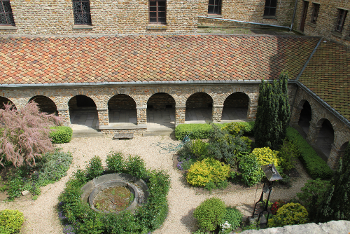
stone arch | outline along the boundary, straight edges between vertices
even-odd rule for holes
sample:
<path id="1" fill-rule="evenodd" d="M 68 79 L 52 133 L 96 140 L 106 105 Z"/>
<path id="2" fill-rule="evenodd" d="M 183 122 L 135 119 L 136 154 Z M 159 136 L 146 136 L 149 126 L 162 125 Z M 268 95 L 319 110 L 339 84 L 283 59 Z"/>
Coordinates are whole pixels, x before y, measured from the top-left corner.
<path id="1" fill-rule="evenodd" d="M 331 122 L 327 119 L 326 118 L 322 118 L 317 122 L 317 126 L 319 129 L 317 136 L 316 145 L 319 150 L 328 158 L 330 154 L 332 147 L 332 146 L 334 143 L 334 129 Z"/>
<path id="2" fill-rule="evenodd" d="M 125 94 L 117 94 L 110 98 L 108 102 L 108 106 L 109 120 L 110 123 L 131 123 L 136 124 L 137 122 L 137 118 L 136 103 L 134 99 L 130 96 Z"/>
<path id="3" fill-rule="evenodd" d="M 29 100 L 29 102 L 32 101 L 36 102 L 39 108 L 40 112 L 45 112 L 49 114 L 53 114 L 58 115 L 57 108 L 57 107 L 53 100 L 46 96 L 42 95 L 37 95 L 33 97 Z"/>
<path id="4" fill-rule="evenodd" d="M 147 102 L 147 123 L 150 124 L 157 124 L 168 127 L 174 127 L 175 125 L 175 108 L 176 104 L 175 100 L 170 94 L 161 92 L 160 93 L 156 93 L 154 94 L 150 97 L 149 98 Z"/>
<path id="5" fill-rule="evenodd" d="M 212 120 L 212 115 L 213 99 L 209 94 L 202 92 L 198 92 L 191 95 L 190 95 L 186 101 L 186 114 L 185 121 L 198 122 L 207 122 Z"/>
<path id="6" fill-rule="evenodd" d="M 245 120 L 247 119 L 250 103 L 250 99 L 248 95 L 242 92 L 237 92 L 230 94 L 225 100 L 223 106 L 222 122 L 223 121 L 241 120 Z"/>
<path id="7" fill-rule="evenodd" d="M 96 129 L 99 125 L 97 107 L 93 99 L 87 96 L 83 95 L 76 95 L 69 100 L 68 104 L 69 108 L 70 118 L 71 124 L 85 125 L 85 126 Z"/>
<path id="8" fill-rule="evenodd" d="M 15 104 L 9 99 L 5 97 L 0 96 L 0 109 L 4 109 L 4 107 L 5 109 L 4 104 L 8 104 L 13 105 L 14 108 L 16 108 Z"/>
<path id="9" fill-rule="evenodd" d="M 301 109 L 299 116 L 298 124 L 301 128 L 307 135 L 308 132 L 310 127 L 310 123 L 312 119 L 312 109 L 310 103 L 306 100 L 301 100 L 299 104 L 298 108 Z"/>

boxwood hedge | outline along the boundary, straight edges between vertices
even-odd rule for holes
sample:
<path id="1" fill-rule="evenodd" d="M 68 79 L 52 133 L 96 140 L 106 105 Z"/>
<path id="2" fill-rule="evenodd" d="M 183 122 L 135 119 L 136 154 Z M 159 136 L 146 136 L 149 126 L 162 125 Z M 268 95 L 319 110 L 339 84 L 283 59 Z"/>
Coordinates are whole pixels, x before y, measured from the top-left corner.
<path id="1" fill-rule="evenodd" d="M 54 130 L 50 132 L 50 136 L 52 143 L 59 144 L 66 143 L 70 142 L 72 137 L 73 131 L 70 127 L 66 126 L 53 126 L 55 127 L 51 127 L 50 129 Z"/>

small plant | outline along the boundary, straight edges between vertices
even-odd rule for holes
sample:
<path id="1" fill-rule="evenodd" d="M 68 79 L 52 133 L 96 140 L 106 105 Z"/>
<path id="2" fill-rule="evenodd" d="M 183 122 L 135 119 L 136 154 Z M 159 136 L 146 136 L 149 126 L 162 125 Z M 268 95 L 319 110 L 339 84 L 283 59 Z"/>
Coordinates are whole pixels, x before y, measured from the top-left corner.
<path id="1" fill-rule="evenodd" d="M 123 158 L 122 153 L 120 153 L 110 152 L 110 153 L 107 157 L 106 161 L 108 169 L 113 172 L 116 173 L 118 173 L 123 172 L 124 168 L 124 162 Z"/>
<path id="2" fill-rule="evenodd" d="M 134 157 L 129 156 L 125 167 L 127 172 L 133 176 L 137 177 L 138 178 L 144 178 L 147 174 L 147 170 L 146 170 L 144 161 L 138 156 L 134 156 Z"/>
<path id="3" fill-rule="evenodd" d="M 257 160 L 257 158 L 251 155 L 247 155 L 247 156 L 241 158 L 238 168 L 241 173 L 242 182 L 248 186 L 252 186 L 260 182 L 264 175 L 263 170 L 262 172 L 261 166 Z"/>
<path id="4" fill-rule="evenodd" d="M 208 143 L 206 143 L 199 139 L 191 141 L 191 152 L 197 159 L 198 160 L 202 160 L 208 157 L 208 151 L 207 149 Z"/>
<path id="5" fill-rule="evenodd" d="M 8 209 L 0 211 L 0 233 L 8 234 L 17 233 L 20 231 L 24 221 L 24 218 L 23 213 L 17 210 L 9 210 Z"/>
<path id="6" fill-rule="evenodd" d="M 222 233 L 229 233 L 237 228 L 241 225 L 243 216 L 242 214 L 237 208 L 233 207 L 227 207 L 226 209 L 226 213 L 224 217 L 221 225 L 220 225 L 222 229 Z"/>
<path id="7" fill-rule="evenodd" d="M 284 140 L 280 150 L 278 154 L 279 162 L 280 166 L 286 171 L 288 171 L 295 167 L 294 165 L 296 161 L 296 160 L 300 155 L 299 149 L 298 149 L 297 145 L 290 141 Z"/>
<path id="8" fill-rule="evenodd" d="M 222 127 L 222 129 L 227 131 L 231 134 L 235 136 L 242 135 L 243 135 L 246 133 L 251 133 L 254 127 L 254 122 L 231 122 L 233 123 L 229 123 Z"/>
<path id="9" fill-rule="evenodd" d="M 285 202 L 281 200 L 277 200 L 279 201 L 274 202 L 271 207 L 271 213 L 274 215 L 277 213 L 278 209 L 284 205 L 285 203 Z"/>
<path id="10" fill-rule="evenodd" d="M 229 173 L 230 169 L 229 165 L 227 165 L 219 161 L 212 158 L 207 158 L 205 159 L 197 162 L 192 165 L 188 171 L 186 178 L 188 183 L 194 186 L 198 186 L 202 187 L 206 186 L 206 184 L 212 181 L 216 184 L 217 183 L 227 180 Z"/>
<path id="11" fill-rule="evenodd" d="M 73 132 L 72 128 L 71 128 L 67 126 L 53 126 L 55 127 L 51 127 L 50 129 L 54 130 L 50 132 L 50 136 L 52 143 L 57 144 L 61 144 L 70 142 L 72 137 Z"/>
<path id="12" fill-rule="evenodd" d="M 104 171 L 100 157 L 96 156 L 94 156 L 89 162 L 89 167 L 87 168 L 87 172 L 89 179 L 92 179 L 97 177 L 101 175 Z"/>
<path id="13" fill-rule="evenodd" d="M 221 200 L 218 198 L 210 198 L 201 203 L 195 210 L 193 214 L 197 221 L 200 229 L 202 231 L 213 231 L 221 224 L 224 217 L 225 217 L 226 211 L 225 203 Z"/>
<path id="14" fill-rule="evenodd" d="M 268 223 L 269 227 L 280 227 L 288 225 L 303 224 L 308 222 L 308 213 L 305 207 L 298 203 L 290 203 L 283 205 L 279 210 L 278 208 L 277 214 L 271 219 L 269 219 Z"/>
<path id="15" fill-rule="evenodd" d="M 256 157 L 258 161 L 261 166 L 263 165 L 274 164 L 276 168 L 277 167 L 279 166 L 278 157 L 277 158 L 278 152 L 278 151 L 271 150 L 269 147 L 266 147 L 262 148 L 256 148 L 252 151 L 251 155 L 252 157 Z"/>

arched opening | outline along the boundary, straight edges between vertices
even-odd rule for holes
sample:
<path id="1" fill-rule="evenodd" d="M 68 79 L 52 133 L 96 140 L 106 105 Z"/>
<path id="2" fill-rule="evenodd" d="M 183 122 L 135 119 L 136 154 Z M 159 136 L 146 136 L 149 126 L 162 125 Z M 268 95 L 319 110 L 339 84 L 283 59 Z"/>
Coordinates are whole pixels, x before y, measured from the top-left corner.
<path id="1" fill-rule="evenodd" d="M 186 114 L 185 121 L 191 123 L 203 123 L 212 121 L 212 111 L 213 101 L 210 95 L 207 94 L 203 92 L 193 94 L 187 99 L 186 104 Z"/>
<path id="2" fill-rule="evenodd" d="M 298 124 L 305 133 L 307 134 L 309 130 L 310 124 L 310 122 L 312 118 L 312 112 L 311 107 L 308 101 L 305 101 L 303 105 L 303 107 L 300 113 L 300 115 L 299 119 Z"/>
<path id="3" fill-rule="evenodd" d="M 13 102 L 7 98 L 0 96 L 0 109 L 4 109 L 6 107 L 3 105 L 8 104 L 13 105 L 14 108 L 16 108 Z"/>
<path id="4" fill-rule="evenodd" d="M 317 141 L 317 146 L 322 153 L 328 158 L 329 157 L 333 142 L 334 142 L 334 131 L 332 125 L 329 120 L 325 119 L 322 119 L 322 124 L 318 134 Z"/>
<path id="5" fill-rule="evenodd" d="M 56 104 L 49 98 L 45 96 L 42 95 L 38 95 L 33 97 L 29 100 L 29 102 L 32 101 L 36 102 L 39 108 L 40 112 L 44 112 L 48 114 L 53 114 L 58 115 Z"/>
<path id="6" fill-rule="evenodd" d="M 94 101 L 90 98 L 84 95 L 78 95 L 71 98 L 68 103 L 70 115 L 71 124 L 84 125 L 91 128 L 95 129 L 99 127 L 98 115 L 96 105 Z"/>
<path id="7" fill-rule="evenodd" d="M 147 103 L 147 124 L 156 127 L 157 125 L 169 127 L 174 127 L 175 125 L 175 102 L 174 98 L 170 95 L 166 93 L 157 93 L 152 95 L 149 99 Z"/>
<path id="8" fill-rule="evenodd" d="M 129 124 L 127 123 L 137 124 L 137 118 L 136 103 L 133 98 L 127 95 L 123 94 L 119 94 L 114 96 L 110 99 L 108 103 L 109 117 L 109 123 L 118 124 Z"/>
<path id="9" fill-rule="evenodd" d="M 248 120 L 247 119 L 247 115 L 249 104 L 249 96 L 244 93 L 240 92 L 239 92 L 231 94 L 227 97 L 224 103 L 223 111 L 222 116 L 222 122 L 230 122 L 239 120 L 244 121 Z"/>

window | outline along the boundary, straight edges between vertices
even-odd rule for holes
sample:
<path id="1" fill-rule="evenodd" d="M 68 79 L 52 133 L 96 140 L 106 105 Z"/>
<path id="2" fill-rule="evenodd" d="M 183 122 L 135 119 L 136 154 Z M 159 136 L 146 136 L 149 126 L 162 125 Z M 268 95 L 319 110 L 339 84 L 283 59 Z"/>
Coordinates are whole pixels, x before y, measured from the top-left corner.
<path id="1" fill-rule="evenodd" d="M 320 4 L 313 3 L 313 11 L 311 19 L 311 23 L 316 24 L 319 12 L 320 6 Z"/>
<path id="2" fill-rule="evenodd" d="M 150 0 L 149 5 L 150 3 L 150 23 L 161 24 L 165 24 L 166 22 L 166 0 Z"/>
<path id="3" fill-rule="evenodd" d="M 209 0 L 208 9 L 208 14 L 219 14 L 220 16 L 221 12 L 221 4 L 222 0 Z"/>
<path id="4" fill-rule="evenodd" d="M 264 16 L 275 16 L 276 14 L 276 12 L 277 0 L 266 0 L 265 5 Z"/>
<path id="5" fill-rule="evenodd" d="M 338 9 L 338 16 L 336 25 L 335 30 L 337 32 L 341 33 L 343 29 L 344 24 L 347 13 L 347 11 L 342 9 Z"/>
<path id="6" fill-rule="evenodd" d="M 15 24 L 14 20 L 10 3 L 10 0 L 0 0 L 0 25 L 10 25 L 15 26 Z"/>
<path id="7" fill-rule="evenodd" d="M 73 6 L 74 16 L 74 20 L 76 25 L 91 25 L 91 24 L 90 5 L 89 0 L 73 0 Z"/>

